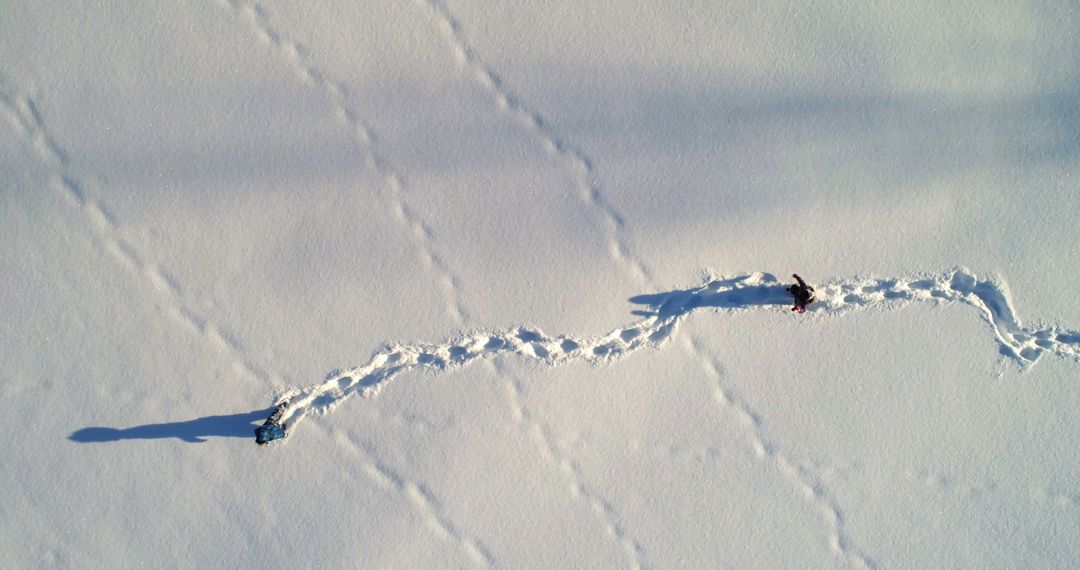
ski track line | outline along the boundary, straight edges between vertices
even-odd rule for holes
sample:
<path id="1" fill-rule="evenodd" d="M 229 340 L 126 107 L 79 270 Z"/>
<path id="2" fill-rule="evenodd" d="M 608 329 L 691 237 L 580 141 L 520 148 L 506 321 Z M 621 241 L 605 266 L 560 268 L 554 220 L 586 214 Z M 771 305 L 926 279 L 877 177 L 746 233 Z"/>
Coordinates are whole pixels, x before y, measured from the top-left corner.
<path id="1" fill-rule="evenodd" d="M 825 486 L 821 478 L 815 475 L 806 467 L 799 464 L 780 450 L 767 434 L 762 416 L 734 391 L 722 385 L 720 364 L 707 356 L 703 345 L 695 339 L 688 339 L 687 350 L 702 362 L 705 373 L 712 379 L 714 399 L 718 406 L 737 415 L 746 431 L 757 459 L 772 461 L 787 480 L 802 492 L 803 497 L 818 510 L 828 530 L 828 543 L 831 550 L 856 568 L 876 568 L 876 562 L 853 546 L 846 532 L 846 522 L 844 514 L 838 502 Z"/>
<path id="2" fill-rule="evenodd" d="M 650 268 L 635 253 L 630 245 L 624 218 L 605 196 L 599 183 L 597 170 L 594 161 L 580 149 L 575 147 L 557 133 L 548 121 L 537 111 L 528 106 L 520 97 L 511 91 L 502 77 L 482 60 L 466 40 L 461 23 L 454 16 L 442 0 L 415 0 L 422 6 L 426 6 L 438 20 L 438 27 L 448 41 L 459 66 L 466 71 L 491 94 L 498 109 L 508 114 L 535 134 L 547 152 L 551 153 L 566 162 L 575 176 L 581 200 L 599 212 L 605 222 L 609 253 L 612 259 L 625 267 L 643 284 L 653 285 L 653 275 Z"/>
<path id="3" fill-rule="evenodd" d="M 402 174 L 390 164 L 377 148 L 379 138 L 371 126 L 361 119 L 358 111 L 348 103 L 350 89 L 346 82 L 336 80 L 314 63 L 306 46 L 293 40 L 271 23 L 268 10 L 260 4 L 235 0 L 218 0 L 226 7 L 232 10 L 239 18 L 248 20 L 257 36 L 281 54 L 305 84 L 322 91 L 330 103 L 337 118 L 348 130 L 354 141 L 363 152 L 365 163 L 384 181 L 383 192 L 390 205 L 392 215 L 405 230 L 409 240 L 413 243 L 422 266 L 431 275 L 442 291 L 447 314 L 455 325 L 461 325 L 468 321 L 468 314 L 460 298 L 463 280 L 436 247 L 434 230 L 405 199 L 406 183 Z"/>
<path id="4" fill-rule="evenodd" d="M 476 565 L 485 568 L 494 568 L 498 566 L 489 549 L 479 540 L 467 535 L 442 512 L 442 505 L 435 495 L 424 483 L 410 480 L 385 464 L 376 454 L 372 446 L 359 443 L 345 433 L 339 433 L 335 436 L 338 442 L 366 461 L 363 472 L 377 487 L 400 496 L 420 515 L 435 534 L 441 538 L 450 540 L 459 546 Z"/>
<path id="5" fill-rule="evenodd" d="M 555 367 L 576 359 L 599 365 L 612 362 L 645 347 L 660 348 L 674 332 L 682 318 L 699 309 L 787 311 L 790 299 L 786 284 L 763 272 L 715 280 L 691 289 L 632 297 L 630 301 L 649 308 L 638 312 L 645 318 L 597 337 L 563 335 L 551 337 L 534 327 L 524 326 L 498 330 L 477 330 L 439 344 L 417 343 L 410 344 L 392 343 L 378 349 L 366 365 L 331 372 L 323 383 L 296 389 L 284 421 L 293 426 L 307 415 L 325 414 L 351 395 L 375 396 L 381 387 L 400 374 L 414 369 L 438 373 L 501 354 L 512 354 Z M 1023 328 L 1014 313 L 1005 286 L 999 280 L 981 279 L 963 267 L 938 274 L 888 279 L 853 279 L 830 282 L 817 288 L 818 299 L 802 318 L 818 318 L 871 309 L 896 309 L 917 302 L 967 305 L 976 308 L 991 327 L 1001 354 L 1025 369 L 1047 352 L 1080 361 L 1080 332 L 1051 327 Z"/>
<path id="6" fill-rule="evenodd" d="M 508 395 L 515 422 L 533 440 L 544 459 L 567 478 L 571 495 L 586 502 L 601 520 L 606 532 L 630 558 L 630 567 L 636 570 L 646 567 L 644 559 L 644 546 L 632 536 L 612 503 L 589 488 L 582 481 L 580 467 L 559 450 L 553 441 L 550 429 L 540 421 L 522 404 L 523 394 L 522 384 L 519 379 L 509 377 L 505 369 L 496 362 L 495 368 L 499 375 L 507 377 L 508 385 Z"/>
<path id="7" fill-rule="evenodd" d="M 247 354 L 246 349 L 236 336 L 202 316 L 184 300 L 183 289 L 178 279 L 162 265 L 150 261 L 129 242 L 117 235 L 121 228 L 117 219 L 103 203 L 90 197 L 86 190 L 90 185 L 75 174 L 67 153 L 48 131 L 39 107 L 31 96 L 8 92 L 5 81 L 0 81 L 0 104 L 16 124 L 16 128 L 31 144 L 49 171 L 48 185 L 61 193 L 70 204 L 81 209 L 89 219 L 92 230 L 105 250 L 111 254 L 122 266 L 146 279 L 167 301 L 166 312 L 177 321 L 190 327 L 232 356 L 234 366 L 241 372 L 264 384 L 275 384 L 274 376 L 258 365 Z"/>

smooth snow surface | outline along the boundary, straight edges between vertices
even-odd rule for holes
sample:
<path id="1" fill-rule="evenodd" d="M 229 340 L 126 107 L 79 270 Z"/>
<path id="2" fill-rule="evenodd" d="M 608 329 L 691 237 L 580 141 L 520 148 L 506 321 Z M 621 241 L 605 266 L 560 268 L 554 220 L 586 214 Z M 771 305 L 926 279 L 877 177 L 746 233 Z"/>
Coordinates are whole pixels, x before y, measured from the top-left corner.
<path id="1" fill-rule="evenodd" d="M 8 1 L 0 12 L 0 396 L 4 401 L 0 499 L 0 567 L 725 568 L 967 568 L 1070 567 L 1080 550 L 1080 224 L 1080 13 L 1071 2 L 940 4 L 699 2 L 570 2 L 206 0 L 133 4 Z M 289 438 L 262 448 L 254 445 L 253 430 L 286 395 Z M 816 287 L 818 300 L 804 316 L 789 312 L 788 276 L 795 271 Z"/>

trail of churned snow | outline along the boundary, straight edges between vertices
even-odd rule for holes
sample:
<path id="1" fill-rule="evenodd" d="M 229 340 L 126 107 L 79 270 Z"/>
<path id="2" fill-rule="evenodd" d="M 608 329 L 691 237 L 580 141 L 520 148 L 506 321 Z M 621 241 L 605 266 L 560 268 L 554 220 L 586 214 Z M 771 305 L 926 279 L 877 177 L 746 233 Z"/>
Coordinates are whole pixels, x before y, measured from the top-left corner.
<path id="1" fill-rule="evenodd" d="M 351 395 L 372 396 L 385 384 L 406 371 L 417 369 L 439 372 L 467 365 L 477 360 L 510 353 L 553 366 L 576 360 L 597 364 L 612 362 L 643 347 L 660 347 L 673 335 L 683 317 L 701 309 L 748 310 L 776 310 L 791 303 L 786 284 L 769 274 L 757 273 L 712 281 L 699 287 L 634 297 L 629 300 L 642 307 L 633 313 L 644 318 L 600 336 L 548 335 L 536 328 L 525 326 L 499 330 L 477 330 L 438 344 L 418 343 L 387 345 L 377 351 L 365 365 L 331 372 L 324 382 L 288 391 L 289 407 L 283 421 L 291 432 L 303 417 L 327 413 Z M 1080 360 L 1080 332 L 1053 327 L 1035 328 L 1022 326 L 1010 302 L 1007 287 L 999 279 L 981 278 L 963 267 L 937 274 L 887 279 L 849 279 L 830 282 L 818 288 L 816 302 L 807 309 L 810 316 L 826 317 L 872 308 L 895 309 L 915 302 L 958 303 L 977 308 L 992 328 L 1001 353 L 1023 367 L 1031 366 L 1046 352 Z"/>

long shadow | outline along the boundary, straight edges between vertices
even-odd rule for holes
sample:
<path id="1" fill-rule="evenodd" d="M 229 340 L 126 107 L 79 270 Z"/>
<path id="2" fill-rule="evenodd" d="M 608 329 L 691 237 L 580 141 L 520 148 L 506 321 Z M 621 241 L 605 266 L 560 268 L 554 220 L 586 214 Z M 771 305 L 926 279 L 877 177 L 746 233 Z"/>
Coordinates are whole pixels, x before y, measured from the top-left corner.
<path id="1" fill-rule="evenodd" d="M 78 430 L 67 436 L 71 441 L 82 443 L 101 443 L 125 440 L 177 438 L 188 443 L 203 443 L 209 437 L 239 437 L 254 438 L 254 430 L 275 408 L 271 407 L 249 412 L 230 415 L 208 416 L 187 421 L 142 425 L 123 429 L 104 427 L 89 427 Z"/>
<path id="2" fill-rule="evenodd" d="M 645 317 L 656 316 L 661 318 L 678 317 L 698 308 L 706 307 L 727 308 L 745 308 L 756 306 L 791 304 L 792 297 L 786 285 L 781 284 L 759 285 L 740 285 L 752 276 L 747 275 L 734 278 L 714 281 L 702 287 L 658 293 L 637 295 L 628 299 L 632 303 L 645 306 L 649 309 L 636 309 L 631 314 Z"/>

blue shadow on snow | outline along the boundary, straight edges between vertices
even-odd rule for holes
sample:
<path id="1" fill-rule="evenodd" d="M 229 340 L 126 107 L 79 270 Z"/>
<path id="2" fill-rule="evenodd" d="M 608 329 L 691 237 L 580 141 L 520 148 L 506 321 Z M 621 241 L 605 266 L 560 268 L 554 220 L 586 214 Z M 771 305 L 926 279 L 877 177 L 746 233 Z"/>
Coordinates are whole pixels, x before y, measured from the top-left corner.
<path id="1" fill-rule="evenodd" d="M 209 437 L 233 437 L 254 438 L 254 430 L 275 408 L 270 407 L 249 412 L 230 415 L 208 416 L 187 421 L 142 425 L 123 429 L 104 427 L 89 427 L 78 430 L 67 436 L 70 440 L 79 443 L 100 443 L 124 440 L 136 440 L 177 438 L 188 443 L 202 443 Z"/>
<path id="2" fill-rule="evenodd" d="M 792 298 L 787 285 L 780 284 L 770 285 L 737 286 L 751 276 L 747 275 L 729 279 L 714 281 L 707 286 L 659 293 L 638 295 L 628 299 L 631 303 L 643 305 L 649 308 L 635 310 L 631 314 L 648 317 L 655 316 L 665 318 L 681 316 L 697 308 L 726 308 L 735 309 L 755 306 L 792 304 Z M 720 291 L 714 289 L 726 288 Z"/>

